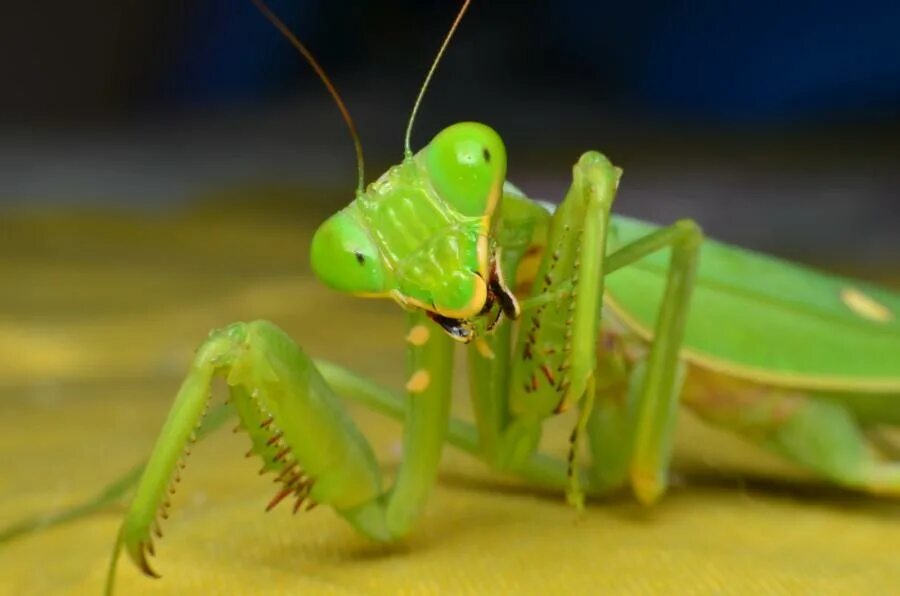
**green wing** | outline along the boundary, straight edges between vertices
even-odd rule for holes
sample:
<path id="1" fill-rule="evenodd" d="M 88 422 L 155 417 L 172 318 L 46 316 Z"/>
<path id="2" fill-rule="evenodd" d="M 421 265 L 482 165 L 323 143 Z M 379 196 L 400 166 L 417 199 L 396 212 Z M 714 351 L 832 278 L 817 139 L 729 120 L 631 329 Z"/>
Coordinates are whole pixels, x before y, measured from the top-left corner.
<path id="1" fill-rule="evenodd" d="M 708 240 L 704 242 L 685 340 L 684 358 L 698 365 L 740 377 L 782 386 L 841 391 L 900 392 L 900 295 L 871 284 L 831 275 L 765 255 Z M 631 328 L 648 338 L 653 329 L 669 256 L 665 250 L 609 275 L 606 288 L 607 304 Z M 616 215 L 611 225 L 609 245 L 610 252 L 657 229 L 655 225 Z"/>

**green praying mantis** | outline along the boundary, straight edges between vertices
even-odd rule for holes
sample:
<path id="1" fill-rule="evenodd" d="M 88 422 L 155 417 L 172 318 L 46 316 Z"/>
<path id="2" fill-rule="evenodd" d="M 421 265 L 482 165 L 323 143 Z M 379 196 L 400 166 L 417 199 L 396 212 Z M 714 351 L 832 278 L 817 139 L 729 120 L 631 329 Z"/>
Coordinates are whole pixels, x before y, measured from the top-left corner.
<path id="1" fill-rule="evenodd" d="M 253 2 L 305 56 L 333 96 L 351 132 L 358 159 L 359 183 L 353 202 L 321 224 L 312 241 L 311 262 L 315 274 L 329 287 L 358 296 L 392 298 L 408 313 L 406 396 L 384 389 L 336 365 L 311 359 L 282 331 L 267 321 L 232 324 L 213 332 L 199 348 L 145 467 L 137 469 L 112 492 L 138 481 L 117 540 L 107 587 L 110 591 L 121 550 L 148 575 L 160 518 L 167 516 L 167 493 L 209 406 L 210 386 L 216 377 L 225 379 L 233 408 L 266 470 L 275 474 L 280 487 L 267 508 L 292 499 L 294 509 L 326 504 L 364 535 L 376 541 L 391 541 L 408 534 L 425 506 L 446 442 L 471 454 L 495 470 L 566 492 L 568 502 L 580 509 L 586 497 L 630 487 L 641 504 L 653 504 L 665 494 L 676 416 L 682 404 L 710 423 L 728 429 L 846 488 L 900 497 L 900 461 L 870 434 L 880 427 L 900 425 L 900 295 L 703 238 L 700 228 L 688 219 L 664 227 L 610 214 L 622 171 L 597 151 L 584 153 L 573 167 L 572 184 L 558 208 L 529 198 L 506 180 L 506 150 L 498 133 L 483 124 L 465 122 L 446 127 L 415 155 L 409 147 L 412 124 L 430 80 L 471 0 L 465 0 L 430 69 L 411 113 L 403 161 L 365 187 L 359 136 L 337 92 L 309 52 L 259 0 Z M 402 462 L 391 487 L 386 488 L 372 448 L 344 408 L 341 398 L 359 401 L 404 423 Z M 465 344 L 474 424 L 450 418 L 451 379 L 455 346 Z M 566 461 L 539 452 L 542 423 L 572 408 L 578 411 Z"/>

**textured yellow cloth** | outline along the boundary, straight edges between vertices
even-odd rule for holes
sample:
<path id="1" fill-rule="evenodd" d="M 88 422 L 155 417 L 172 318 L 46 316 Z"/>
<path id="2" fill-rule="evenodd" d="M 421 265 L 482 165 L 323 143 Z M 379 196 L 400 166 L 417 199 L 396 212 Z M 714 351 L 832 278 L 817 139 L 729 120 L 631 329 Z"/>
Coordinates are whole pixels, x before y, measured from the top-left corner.
<path id="1" fill-rule="evenodd" d="M 592 501 L 580 516 L 561 497 L 491 473 L 476 461 L 448 447 L 438 483 L 424 517 L 407 539 L 387 548 L 366 541 L 325 507 L 293 516 L 287 506 L 263 513 L 276 485 L 257 475 L 258 461 L 243 459 L 247 437 L 221 430 L 194 450 L 152 563 L 163 577 L 157 581 L 142 576 L 123 558 L 118 573 L 119 594 L 484 594 L 493 593 L 714 594 L 900 594 L 900 503 L 853 494 L 826 486 L 741 442 L 682 415 L 672 488 L 660 506 L 648 511 L 624 497 Z M 282 326 L 311 354 L 340 362 L 397 388 L 403 384 L 403 318 L 394 304 L 342 297 L 319 287 L 307 271 L 307 246 L 312 224 L 292 210 L 233 208 L 170 217 L 105 214 L 7 217 L 0 225 L 0 527 L 28 515 L 60 508 L 87 498 L 148 453 L 194 349 L 209 329 L 236 320 L 267 318 Z M 98 594 L 122 511 L 110 511 L 20 538 L 0 548 L 0 594 Z M 397 462 L 399 425 L 353 407 L 389 476 Z M 571 419 L 555 420 L 545 442 L 548 450 L 564 451 Z M 464 387 L 459 383 L 457 410 L 466 415 Z"/>

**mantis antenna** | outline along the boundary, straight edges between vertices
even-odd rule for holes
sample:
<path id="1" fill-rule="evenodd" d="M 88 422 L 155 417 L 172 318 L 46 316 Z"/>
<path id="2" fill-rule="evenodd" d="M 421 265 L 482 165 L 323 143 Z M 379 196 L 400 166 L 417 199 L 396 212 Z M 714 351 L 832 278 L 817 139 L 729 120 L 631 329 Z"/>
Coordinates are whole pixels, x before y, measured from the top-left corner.
<path id="1" fill-rule="evenodd" d="M 416 99 L 407 126 L 404 142 L 404 157 L 409 159 L 412 155 L 410 144 L 411 135 L 414 122 L 422 100 L 434 73 L 449 43 L 471 2 L 471 0 L 464 0 L 463 4 L 449 30 L 427 74 Z"/>
<path id="2" fill-rule="evenodd" d="M 351 135 L 356 155 L 358 175 L 357 194 L 362 194 L 364 190 L 364 161 L 361 143 L 357 130 L 348 110 L 336 88 L 312 54 L 284 23 L 268 6 L 263 0 L 251 0 L 264 17 L 292 44 L 310 65 L 325 86 L 338 107 Z"/>

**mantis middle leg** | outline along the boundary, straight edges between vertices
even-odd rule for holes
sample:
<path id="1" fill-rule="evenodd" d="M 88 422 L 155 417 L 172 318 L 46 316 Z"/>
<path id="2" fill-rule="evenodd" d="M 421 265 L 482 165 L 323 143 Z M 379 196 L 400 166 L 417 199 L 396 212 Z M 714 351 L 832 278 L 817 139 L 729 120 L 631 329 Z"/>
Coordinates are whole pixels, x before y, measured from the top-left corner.
<path id="1" fill-rule="evenodd" d="M 666 286 L 662 297 L 649 353 L 634 365 L 629 365 L 615 337 L 600 355 L 599 367 L 608 375 L 598 395 L 597 405 L 588 423 L 593 465 L 590 475 L 598 490 L 611 490 L 629 481 L 636 496 L 642 503 L 649 504 L 659 500 L 666 488 L 674 431 L 686 367 L 679 359 L 703 235 L 698 226 L 691 220 L 682 220 L 625 246 L 609 256 L 609 274 L 662 248 L 671 250 Z"/>

